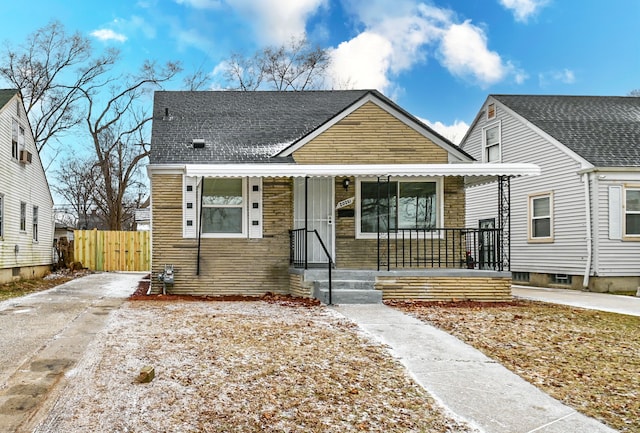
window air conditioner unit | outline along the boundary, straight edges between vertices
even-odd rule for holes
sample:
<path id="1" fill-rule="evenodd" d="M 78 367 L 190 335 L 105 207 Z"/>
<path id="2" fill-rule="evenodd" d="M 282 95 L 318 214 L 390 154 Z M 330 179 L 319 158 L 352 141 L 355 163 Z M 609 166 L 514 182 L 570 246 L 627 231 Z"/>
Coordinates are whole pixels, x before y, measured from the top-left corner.
<path id="1" fill-rule="evenodd" d="M 30 164 L 32 161 L 32 154 L 29 152 L 25 150 L 21 150 L 20 153 L 20 162 L 25 164 L 28 163 Z"/>

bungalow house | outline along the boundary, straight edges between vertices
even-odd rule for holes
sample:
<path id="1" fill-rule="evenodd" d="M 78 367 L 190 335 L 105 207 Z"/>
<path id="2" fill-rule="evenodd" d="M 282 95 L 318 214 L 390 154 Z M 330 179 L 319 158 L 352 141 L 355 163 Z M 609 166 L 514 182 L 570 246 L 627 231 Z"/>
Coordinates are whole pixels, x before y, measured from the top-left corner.
<path id="1" fill-rule="evenodd" d="M 603 292 L 636 291 L 640 283 L 640 97 L 509 95 L 489 95 L 460 146 L 479 161 L 491 163 L 534 163 L 541 168 L 541 176 L 514 179 L 511 185 L 511 266 L 514 282 L 542 286 L 554 286 Z M 496 193 L 496 183 L 475 184 L 468 178 L 466 225 L 471 226 L 491 226 L 496 209 L 495 202 L 485 200 Z"/>
<path id="2" fill-rule="evenodd" d="M 500 255 L 500 266 L 480 271 L 475 263 L 477 232 L 464 229 L 464 176 L 499 176 L 503 184 L 512 176 L 535 174 L 537 168 L 529 164 L 477 164 L 474 159 L 378 92 L 371 90 L 342 91 L 256 92 L 211 91 L 203 92 L 160 91 L 155 93 L 150 158 L 152 255 L 153 291 L 213 296 L 238 295 L 257 296 L 269 292 L 319 298 L 331 303 L 331 286 L 335 291 L 333 302 L 358 302 L 403 297 L 423 299 L 509 299 L 511 277 L 502 263 L 508 259 Z"/>
<path id="3" fill-rule="evenodd" d="M 54 232 L 53 213 L 53 202 L 48 183 L 35 144 L 19 90 L 3 88 L 0 92 L 0 283 L 8 282 L 14 279 L 40 277 L 49 272 L 53 258 L 53 236 Z"/>

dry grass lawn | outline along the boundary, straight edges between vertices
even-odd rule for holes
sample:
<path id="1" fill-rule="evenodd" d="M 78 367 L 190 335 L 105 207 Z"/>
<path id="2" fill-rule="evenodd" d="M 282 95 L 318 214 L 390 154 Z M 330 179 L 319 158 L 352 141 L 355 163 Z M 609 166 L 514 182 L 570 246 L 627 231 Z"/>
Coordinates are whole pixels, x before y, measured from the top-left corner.
<path id="1" fill-rule="evenodd" d="M 624 432 L 640 432 L 640 317 L 600 312 L 531 301 L 516 301 L 508 304 L 438 303 L 389 303 L 448 332 L 480 350 L 539 388 L 582 413 L 600 420 L 609 426 Z"/>
<path id="2" fill-rule="evenodd" d="M 367 338 L 351 323 L 325 307 L 279 301 L 217 302 L 174 300 L 170 302 L 150 301 L 128 302 L 110 317 L 106 330 L 97 336 L 80 363 L 68 377 L 68 385 L 55 397 L 53 407 L 35 431 L 192 432 L 472 432 L 471 428 L 448 417 L 426 392 L 412 381 L 403 367 L 383 346 Z M 156 378 L 146 384 L 134 383 L 139 370 L 146 365 L 155 367 Z"/>

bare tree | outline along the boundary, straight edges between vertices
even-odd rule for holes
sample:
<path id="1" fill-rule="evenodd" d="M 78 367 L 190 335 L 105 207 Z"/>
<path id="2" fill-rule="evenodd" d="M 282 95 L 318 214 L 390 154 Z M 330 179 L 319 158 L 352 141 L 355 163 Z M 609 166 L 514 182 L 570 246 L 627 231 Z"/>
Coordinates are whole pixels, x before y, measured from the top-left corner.
<path id="1" fill-rule="evenodd" d="M 106 225 L 111 230 L 119 230 L 123 228 L 124 206 L 127 202 L 127 191 L 140 185 L 137 175 L 140 162 L 149 155 L 148 143 L 143 140 L 147 134 L 147 124 L 153 119 L 145 108 L 149 101 L 145 98 L 151 90 L 170 80 L 181 71 L 180 64 L 168 62 L 163 68 L 157 68 L 154 62 L 145 62 L 139 73 L 135 76 L 110 78 L 101 83 L 81 89 L 86 101 L 85 121 L 93 144 L 96 158 L 96 165 L 100 172 L 100 187 L 96 189 L 100 194 L 97 205 L 106 217 Z M 105 89 L 110 96 L 102 96 Z"/>
<path id="2" fill-rule="evenodd" d="M 238 53 L 233 53 L 229 59 L 222 64 L 222 75 L 229 88 L 234 90 L 251 91 L 262 89 L 266 89 L 282 91 L 290 90 L 297 91 L 317 89 L 323 87 L 329 65 L 329 56 L 326 50 L 319 47 L 313 47 L 306 38 L 293 38 L 290 42 L 279 47 L 269 47 L 257 52 L 251 57 L 246 57 Z"/>
<path id="3" fill-rule="evenodd" d="M 76 216 L 80 229 L 85 227 L 92 209 L 95 208 L 95 193 L 97 184 L 96 180 L 99 173 L 93 160 L 85 158 L 74 158 L 64 160 L 59 167 L 54 173 L 56 184 L 51 188 L 64 199 L 71 207 Z"/>
<path id="4" fill-rule="evenodd" d="M 202 65 L 196 69 L 196 70 L 189 74 L 184 77 L 183 81 L 185 89 L 189 91 L 196 91 L 201 90 L 206 87 L 211 81 L 211 76 L 202 69 Z"/>
<path id="5" fill-rule="evenodd" d="M 53 21 L 29 35 L 25 43 L 17 48 L 6 44 L 0 62 L 0 76 L 21 91 L 27 114 L 30 120 L 38 152 L 42 152 L 51 139 L 79 124 L 83 116 L 78 109 L 78 104 L 83 95 L 79 90 L 90 84 L 103 74 L 116 62 L 119 53 L 115 50 L 108 50 L 102 55 L 94 58 L 90 41 L 77 32 L 69 36 L 60 21 Z"/>
<path id="6" fill-rule="evenodd" d="M 630 91 L 628 95 L 629 96 L 636 97 L 640 97 L 640 89 L 635 89 L 631 91 Z"/>

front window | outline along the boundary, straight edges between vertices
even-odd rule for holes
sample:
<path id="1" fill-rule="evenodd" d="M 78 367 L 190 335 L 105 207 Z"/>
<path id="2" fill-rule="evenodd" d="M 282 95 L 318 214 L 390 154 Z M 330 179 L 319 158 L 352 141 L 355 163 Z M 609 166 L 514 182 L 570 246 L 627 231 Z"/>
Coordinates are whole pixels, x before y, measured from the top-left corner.
<path id="1" fill-rule="evenodd" d="M 38 240 L 38 207 L 34 205 L 33 210 L 33 222 L 32 226 L 33 236 L 33 240 L 37 242 Z"/>
<path id="2" fill-rule="evenodd" d="M 629 189 L 625 189 L 625 236 L 640 236 L 640 188 L 636 189 Z"/>
<path id="3" fill-rule="evenodd" d="M 436 228 L 438 224 L 439 207 L 438 198 L 438 181 L 394 181 L 388 182 L 360 181 L 359 220 L 360 234 L 374 234 L 378 231 L 382 232 L 393 231 L 400 229 L 425 229 Z"/>
<path id="4" fill-rule="evenodd" d="M 484 129 L 484 153 L 483 158 L 485 162 L 501 162 L 500 130 L 500 124 L 495 124 L 497 125 L 490 126 Z"/>
<path id="5" fill-rule="evenodd" d="M 203 207 L 202 212 L 202 233 L 209 234 L 242 235 L 245 231 L 245 224 L 243 216 L 244 212 L 244 201 L 243 197 L 244 189 L 244 184 L 242 178 L 210 178 L 204 180 L 202 203 Z"/>
<path id="6" fill-rule="evenodd" d="M 25 232 L 26 230 L 26 212 L 27 206 L 25 202 L 21 202 L 20 205 L 20 231 Z"/>
<path id="7" fill-rule="evenodd" d="M 544 195 L 530 196 L 529 201 L 529 216 L 530 214 L 529 226 L 530 240 L 539 241 L 548 241 L 552 240 L 552 199 L 551 194 L 542 194 Z"/>

